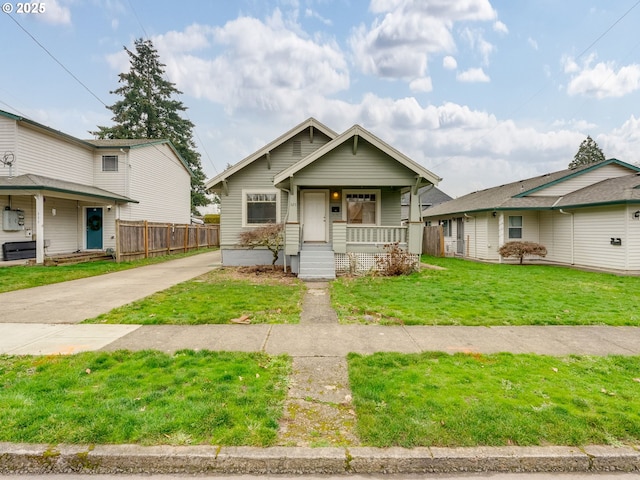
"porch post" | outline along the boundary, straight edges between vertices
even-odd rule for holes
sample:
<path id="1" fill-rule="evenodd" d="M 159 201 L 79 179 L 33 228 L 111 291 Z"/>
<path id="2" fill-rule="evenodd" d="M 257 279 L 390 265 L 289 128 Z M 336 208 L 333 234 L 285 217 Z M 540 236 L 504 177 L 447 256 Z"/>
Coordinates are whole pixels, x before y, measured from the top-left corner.
<path id="1" fill-rule="evenodd" d="M 298 186 L 294 183 L 292 178 L 290 194 L 288 196 L 288 222 L 292 222 L 296 223 L 299 222 L 298 205 Z"/>
<path id="2" fill-rule="evenodd" d="M 44 196 L 41 194 L 34 194 L 36 209 L 36 264 L 44 264 Z"/>
<path id="3" fill-rule="evenodd" d="M 410 198 L 409 219 L 408 217 L 409 222 L 422 222 L 420 207 L 420 201 L 419 196 L 416 189 L 412 188 L 410 192 Z"/>
<path id="4" fill-rule="evenodd" d="M 335 253 L 346 253 L 347 237 L 347 225 L 346 221 L 333 221 L 333 237 L 332 239 L 333 249 Z"/>

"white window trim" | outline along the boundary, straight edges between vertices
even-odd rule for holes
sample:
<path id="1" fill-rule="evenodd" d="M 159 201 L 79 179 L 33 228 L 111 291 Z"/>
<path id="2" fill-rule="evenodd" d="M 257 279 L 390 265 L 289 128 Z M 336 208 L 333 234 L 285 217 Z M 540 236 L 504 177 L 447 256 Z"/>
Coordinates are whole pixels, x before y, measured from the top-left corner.
<path id="1" fill-rule="evenodd" d="M 115 154 L 103 154 L 101 157 L 101 171 L 104 173 L 117 173 L 119 170 L 119 156 Z M 105 157 L 114 158 L 115 158 L 115 170 L 105 170 Z"/>
<path id="2" fill-rule="evenodd" d="M 242 189 L 242 226 L 250 228 L 253 227 L 258 227 L 267 224 L 260 224 L 256 223 L 248 224 L 247 219 L 247 194 L 276 194 L 276 223 L 280 223 L 281 215 L 281 191 L 278 189 L 270 189 L 267 188 L 263 189 Z"/>
<path id="3" fill-rule="evenodd" d="M 509 215 L 507 221 L 507 238 L 510 240 L 523 240 L 524 226 L 524 215 Z M 521 219 L 521 226 L 511 226 L 511 218 L 515 218 L 518 217 Z M 511 229 L 520 229 L 520 237 L 511 237 Z"/>
<path id="4" fill-rule="evenodd" d="M 346 222 L 348 221 L 347 214 L 347 194 L 376 194 L 376 224 L 351 224 L 357 226 L 362 226 L 381 225 L 381 189 L 346 189 L 342 191 L 342 210 L 343 214 L 342 219 Z"/>

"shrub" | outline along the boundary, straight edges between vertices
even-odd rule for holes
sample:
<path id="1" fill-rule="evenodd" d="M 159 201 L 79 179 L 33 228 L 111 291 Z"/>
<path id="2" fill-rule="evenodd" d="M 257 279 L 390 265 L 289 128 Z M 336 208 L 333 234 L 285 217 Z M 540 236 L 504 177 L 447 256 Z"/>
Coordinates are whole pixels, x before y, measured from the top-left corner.
<path id="1" fill-rule="evenodd" d="M 376 262 L 379 274 L 385 276 L 393 276 L 406 275 L 415 272 L 417 269 L 417 264 L 412 255 L 400 247 L 398 243 L 391 243 L 384 246 L 386 253 L 387 254 L 377 257 Z"/>
<path id="2" fill-rule="evenodd" d="M 204 220 L 205 224 L 220 224 L 220 214 L 207 214 L 204 216 Z"/>
<path id="3" fill-rule="evenodd" d="M 499 248 L 498 252 L 501 256 L 506 258 L 511 257 L 519 258 L 519 263 L 522 264 L 524 256 L 536 256 L 545 257 L 547 254 L 547 250 L 545 246 L 534 242 L 526 241 L 512 241 L 504 244 Z"/>
<path id="4" fill-rule="evenodd" d="M 273 256 L 272 266 L 274 266 L 278 259 L 279 253 L 284 241 L 283 234 L 283 223 L 272 223 L 240 233 L 239 238 L 239 245 L 252 249 L 258 247 L 265 247 L 272 252 Z"/>

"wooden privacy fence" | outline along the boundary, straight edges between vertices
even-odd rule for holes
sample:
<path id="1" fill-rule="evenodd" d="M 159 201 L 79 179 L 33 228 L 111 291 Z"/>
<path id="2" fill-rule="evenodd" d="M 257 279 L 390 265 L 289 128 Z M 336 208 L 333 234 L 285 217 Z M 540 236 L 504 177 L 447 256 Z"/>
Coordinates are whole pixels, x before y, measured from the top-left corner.
<path id="1" fill-rule="evenodd" d="M 444 242 L 443 227 L 439 224 L 434 226 L 425 226 L 424 231 L 422 253 L 428 255 L 440 257 L 440 256 L 444 256 Z"/>
<path id="2" fill-rule="evenodd" d="M 220 246 L 219 225 L 206 224 L 202 225 L 155 223 L 144 221 L 127 221 L 117 220 L 116 226 L 117 238 L 116 258 L 117 262 L 184 252 L 199 248 Z"/>

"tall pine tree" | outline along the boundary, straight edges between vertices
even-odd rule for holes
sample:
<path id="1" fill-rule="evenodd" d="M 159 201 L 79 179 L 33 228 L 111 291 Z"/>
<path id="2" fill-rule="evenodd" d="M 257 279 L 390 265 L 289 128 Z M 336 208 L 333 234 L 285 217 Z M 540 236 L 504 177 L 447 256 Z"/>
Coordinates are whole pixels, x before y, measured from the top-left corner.
<path id="1" fill-rule="evenodd" d="M 568 168 L 573 169 L 581 166 L 599 162 L 605 160 L 603 152 L 594 140 L 589 135 L 580 145 L 578 151 L 575 155 L 573 161 L 569 164 Z"/>
<path id="2" fill-rule="evenodd" d="M 178 152 L 187 163 L 194 174 L 191 181 L 191 210 L 195 213 L 198 207 L 209 203 L 204 190 L 205 177 L 193 137 L 194 124 L 188 119 L 182 118 L 181 113 L 188 109 L 172 96 L 181 94 L 174 84 L 164 79 L 165 65 L 160 62 L 158 53 L 150 40 L 137 39 L 135 43 L 135 52 L 124 47 L 130 59 L 130 72 L 119 74 L 120 88 L 110 92 L 123 98 L 107 108 L 112 111 L 114 125 L 110 127 L 98 126 L 98 130 L 92 133 L 102 139 L 169 139 Z"/>

